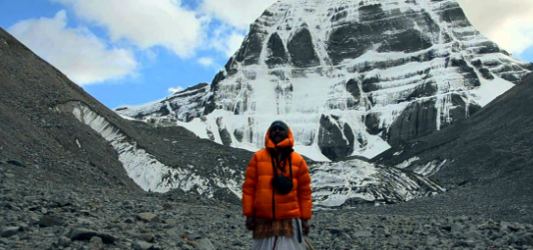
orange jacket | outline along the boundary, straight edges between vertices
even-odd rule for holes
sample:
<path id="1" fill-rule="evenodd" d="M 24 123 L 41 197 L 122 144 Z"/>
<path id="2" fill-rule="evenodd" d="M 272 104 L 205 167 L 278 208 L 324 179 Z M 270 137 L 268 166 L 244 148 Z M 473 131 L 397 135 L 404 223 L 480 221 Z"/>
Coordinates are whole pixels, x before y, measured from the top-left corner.
<path id="1" fill-rule="evenodd" d="M 274 172 L 271 155 L 268 149 L 276 149 L 276 146 L 270 138 L 270 130 L 266 133 L 265 144 L 265 148 L 255 153 L 250 162 L 246 171 L 242 197 L 243 213 L 246 216 L 253 216 L 277 220 L 295 218 L 310 219 L 312 215 L 311 209 L 312 205 L 309 169 L 304 159 L 297 152 L 292 152 L 290 156 L 292 164 L 293 176 L 293 188 L 291 192 L 285 195 L 279 194 L 275 192 L 271 183 L 274 176 Z M 289 127 L 288 138 L 278 143 L 277 147 L 292 147 L 294 143 L 292 132 Z M 286 171 L 282 174 L 290 178 L 289 164 L 287 162 L 284 167 Z M 281 170 L 277 170 L 277 174 L 281 174 Z"/>

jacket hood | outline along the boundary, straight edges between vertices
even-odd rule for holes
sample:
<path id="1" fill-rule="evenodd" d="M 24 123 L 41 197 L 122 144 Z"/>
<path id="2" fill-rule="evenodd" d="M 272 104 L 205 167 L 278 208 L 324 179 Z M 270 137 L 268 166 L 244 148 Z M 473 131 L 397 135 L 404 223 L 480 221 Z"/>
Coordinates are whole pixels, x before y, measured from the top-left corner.
<path id="1" fill-rule="evenodd" d="M 287 125 L 287 138 L 280 142 L 276 145 L 270 138 L 270 126 L 268 129 L 265 138 L 265 148 L 269 149 L 270 148 L 275 149 L 276 147 L 281 148 L 293 147 L 294 145 L 294 140 L 292 130 Z"/>

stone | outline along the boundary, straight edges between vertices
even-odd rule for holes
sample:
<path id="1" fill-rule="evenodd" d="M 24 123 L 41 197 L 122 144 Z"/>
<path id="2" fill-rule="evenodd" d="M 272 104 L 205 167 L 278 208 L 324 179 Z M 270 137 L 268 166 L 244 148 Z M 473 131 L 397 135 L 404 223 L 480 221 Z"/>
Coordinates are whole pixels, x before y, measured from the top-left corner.
<path id="1" fill-rule="evenodd" d="M 62 236 L 58 239 L 58 245 L 62 247 L 68 247 L 70 246 L 72 242 L 69 238 Z"/>
<path id="2" fill-rule="evenodd" d="M 0 237 L 8 238 L 17 234 L 20 232 L 20 227 L 5 227 L 1 229 Z"/>
<path id="3" fill-rule="evenodd" d="M 79 241 L 84 240 L 90 240 L 92 237 L 97 235 L 98 234 L 94 231 L 89 229 L 83 228 L 75 228 L 77 229 L 72 230 L 69 235 L 69 238 L 74 241 L 77 240 Z"/>
<path id="4" fill-rule="evenodd" d="M 110 234 L 105 232 L 97 232 L 96 236 L 102 239 L 103 242 L 107 244 L 112 244 L 118 240 L 117 238 Z"/>
<path id="5" fill-rule="evenodd" d="M 97 236 L 95 236 L 90 239 L 90 243 L 89 244 L 90 250 L 104 250 L 104 244 L 101 238 Z"/>
<path id="6" fill-rule="evenodd" d="M 533 233 L 529 233 L 525 234 L 519 235 L 517 240 L 516 241 L 519 245 L 526 246 L 533 246 Z"/>
<path id="7" fill-rule="evenodd" d="M 174 219 L 166 219 L 165 222 L 167 224 L 173 226 L 178 224 L 178 220 Z"/>
<path id="8" fill-rule="evenodd" d="M 38 223 L 40 227 L 47 227 L 58 226 L 62 226 L 65 222 L 63 219 L 63 218 L 55 216 L 48 215 L 44 215 L 39 221 Z"/>
<path id="9" fill-rule="evenodd" d="M 125 231 L 125 235 L 126 234 L 130 236 L 134 237 L 138 239 L 140 239 L 146 242 L 153 242 L 155 238 L 154 237 L 151 233 L 137 233 L 130 231 Z"/>
<path id="10" fill-rule="evenodd" d="M 94 227 L 94 223 L 93 221 L 86 218 L 76 218 L 76 226 L 79 227 L 91 228 Z"/>
<path id="11" fill-rule="evenodd" d="M 460 247 L 473 248 L 477 245 L 476 244 L 474 241 L 464 240 L 458 240 L 460 241 L 456 241 L 453 245 L 453 247 Z"/>
<path id="12" fill-rule="evenodd" d="M 174 205 L 170 203 L 167 203 L 163 204 L 163 209 L 166 210 L 172 210 L 174 209 Z"/>
<path id="13" fill-rule="evenodd" d="M 133 246 L 135 250 L 152 250 L 154 249 L 154 245 L 143 241 L 140 241 L 133 243 Z"/>
<path id="14" fill-rule="evenodd" d="M 372 237 L 372 232 L 367 230 L 362 230 L 354 232 L 352 236 L 356 238 L 361 238 Z"/>
<path id="15" fill-rule="evenodd" d="M 146 212 L 145 213 L 141 213 L 137 214 L 137 219 L 141 220 L 141 221 L 153 223 L 159 222 L 159 216 L 155 214 Z"/>
<path id="16" fill-rule="evenodd" d="M 205 238 L 202 239 L 198 240 L 197 239 L 198 246 L 197 244 L 196 249 L 201 250 L 214 250 L 216 249 L 213 245 L 209 239 Z"/>

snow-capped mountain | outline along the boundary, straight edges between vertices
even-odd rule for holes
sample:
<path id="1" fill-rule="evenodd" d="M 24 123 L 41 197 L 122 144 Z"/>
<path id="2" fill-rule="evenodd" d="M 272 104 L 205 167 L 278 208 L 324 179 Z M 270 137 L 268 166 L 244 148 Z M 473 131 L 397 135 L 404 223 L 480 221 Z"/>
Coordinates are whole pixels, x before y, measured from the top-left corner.
<path id="1" fill-rule="evenodd" d="M 244 175 L 248 163 L 252 156 L 251 152 L 218 144 L 212 141 L 199 138 L 189 131 L 180 127 L 152 126 L 142 122 L 123 119 L 93 98 L 49 64 L 37 56 L 13 37 L 0 28 L 0 139 L 0 182 L 7 180 L 20 180 L 30 186 L 66 187 L 70 190 L 74 184 L 79 189 L 107 188 L 127 192 L 151 191 L 156 192 L 165 192 L 176 189 L 202 196 L 239 202 Z M 316 164 L 309 160 L 312 170 L 315 205 L 329 207 L 362 202 L 378 203 L 403 201 L 441 191 L 439 186 L 435 185 L 424 176 L 409 174 L 402 170 L 387 168 L 356 160 L 331 164 Z M 207 85 L 189 89 L 177 95 L 183 100 L 187 97 L 192 100 L 208 90 Z M 157 124 L 165 124 L 165 120 L 158 120 Z"/>
<path id="2" fill-rule="evenodd" d="M 352 156 L 371 158 L 398 143 L 432 133 L 469 116 L 510 88 L 532 69 L 532 65 L 518 61 L 480 33 L 472 26 L 455 0 L 388 0 L 384 1 L 352 0 L 280 0 L 265 11 L 252 25 L 241 47 L 215 77 L 208 91 L 206 85 L 183 91 L 151 105 L 139 107 L 122 107 L 116 110 L 121 114 L 139 119 L 173 121 L 203 137 L 225 145 L 254 150 L 262 147 L 265 130 L 272 121 L 279 119 L 286 121 L 293 130 L 297 145 L 296 150 L 315 160 L 337 160 Z"/>

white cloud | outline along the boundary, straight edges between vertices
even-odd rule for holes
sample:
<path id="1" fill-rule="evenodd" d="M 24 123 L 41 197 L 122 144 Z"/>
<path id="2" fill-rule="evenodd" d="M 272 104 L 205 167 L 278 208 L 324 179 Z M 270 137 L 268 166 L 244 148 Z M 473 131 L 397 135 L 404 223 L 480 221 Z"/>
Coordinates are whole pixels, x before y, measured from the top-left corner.
<path id="1" fill-rule="evenodd" d="M 214 60 L 212 58 L 208 57 L 202 57 L 198 59 L 198 63 L 199 63 L 204 66 L 209 67 L 207 66 L 212 66 L 214 64 Z"/>
<path id="2" fill-rule="evenodd" d="M 113 42 L 123 39 L 131 42 L 136 46 L 144 50 L 154 46 L 162 46 L 172 51 L 177 55 L 183 58 L 189 57 L 193 55 L 197 47 L 202 43 L 204 35 L 204 29 L 203 25 L 206 25 L 204 19 L 197 17 L 195 12 L 181 7 L 181 0 L 159 0 L 155 1 L 139 0 L 93 0 L 89 1 L 85 0 L 52 0 L 72 7 L 78 17 L 107 29 Z"/>
<path id="3" fill-rule="evenodd" d="M 9 28 L 9 32 L 27 46 L 33 51 L 63 72 L 72 80 L 78 84 L 83 85 L 100 82 L 112 79 L 118 79 L 133 74 L 137 67 L 137 63 L 132 52 L 125 49 L 113 48 L 108 48 L 105 42 L 97 37 L 85 28 L 67 28 L 66 25 L 67 18 L 66 11 L 62 10 L 57 13 L 54 18 L 48 18 L 32 19 L 21 21 Z"/>
<path id="4" fill-rule="evenodd" d="M 172 87 L 168 89 L 168 92 L 171 94 L 184 90 L 184 89 L 185 88 L 181 87 L 177 86 L 179 87 L 173 88 Z"/>
<path id="5" fill-rule="evenodd" d="M 242 30 L 246 30 L 252 22 L 260 16 L 262 12 L 276 2 L 276 0 L 204 0 L 201 9 L 206 12 L 225 22 L 230 25 Z"/>
<path id="6" fill-rule="evenodd" d="M 529 47 L 533 46 L 533 1 L 527 0 L 458 0 L 458 1 L 473 25 L 490 39 L 495 42 L 503 48 L 512 53 L 519 54 Z"/>
<path id="7" fill-rule="evenodd" d="M 236 30 L 235 28 L 226 24 L 222 23 L 213 29 L 210 39 L 209 45 L 212 49 L 213 48 L 219 52 L 222 52 L 225 56 L 229 57 L 233 55 L 240 47 L 243 41 L 245 36 L 243 31 Z"/>
<path id="8" fill-rule="evenodd" d="M 225 41 L 225 54 L 228 56 L 230 56 L 234 54 L 240 47 L 244 39 L 244 35 L 237 33 L 232 33 Z"/>

